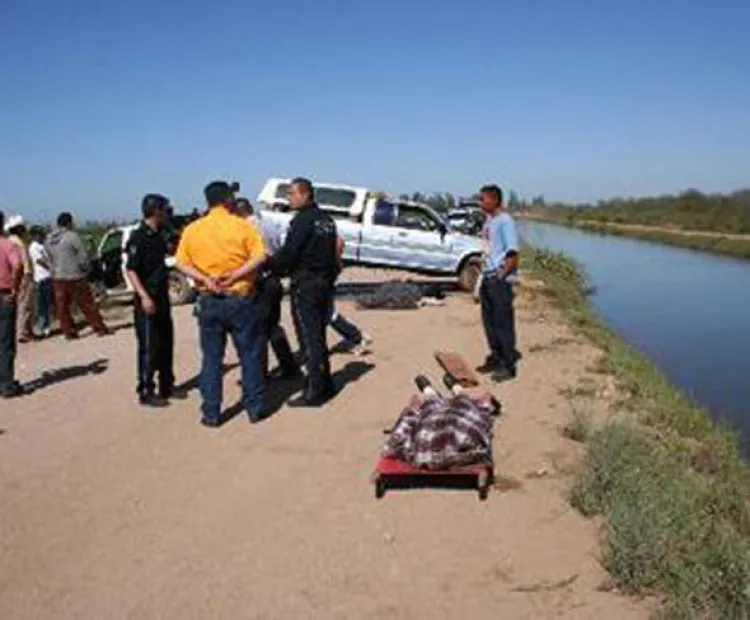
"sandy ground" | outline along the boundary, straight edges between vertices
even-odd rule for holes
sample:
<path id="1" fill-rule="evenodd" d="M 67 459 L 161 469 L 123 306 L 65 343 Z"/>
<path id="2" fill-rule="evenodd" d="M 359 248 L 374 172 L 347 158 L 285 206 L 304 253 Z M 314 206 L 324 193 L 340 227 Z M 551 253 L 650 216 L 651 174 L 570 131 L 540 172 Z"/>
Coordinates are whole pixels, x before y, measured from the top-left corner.
<path id="1" fill-rule="evenodd" d="M 648 618 L 646 607 L 602 588 L 607 579 L 597 560 L 597 524 L 574 513 L 565 500 L 571 466 L 580 455 L 578 446 L 560 435 L 571 407 L 560 390 L 577 385 L 597 355 L 589 346 L 573 340 L 558 318 L 526 292 L 518 302 L 520 344 L 525 355 L 517 382 L 492 387 L 506 411 L 496 426 L 496 472 L 518 484 L 502 484 L 482 503 L 472 491 L 418 490 L 392 492 L 378 502 L 369 481 L 384 435 L 413 391 L 412 378 L 420 370 L 440 378 L 432 353 L 438 347 L 454 347 L 475 363 L 485 354 L 477 308 L 465 294 L 451 297 L 446 307 L 430 307 L 415 311 L 357 311 L 344 299 L 339 307 L 376 338 L 374 355 L 364 358 L 336 355 L 332 365 L 350 382 L 332 404 L 322 411 L 281 409 L 278 414 L 258 426 L 239 415 L 216 432 L 198 425 L 199 394 L 193 389 L 188 400 L 159 411 L 143 411 L 134 405 L 134 340 L 131 328 L 103 341 L 92 336 L 70 344 L 57 339 L 27 346 L 21 352 L 19 375 L 25 382 L 57 369 L 56 379 L 24 400 L 0 403 L 0 491 L 3 507 L 0 523 L 0 618 L 140 618 Z M 189 307 L 176 310 L 178 378 L 193 379 L 198 366 L 196 331 Z M 226 406 L 233 405 L 239 397 L 236 367 L 226 374 Z M 374 279 L 377 273 L 349 271 L 348 279 Z M 106 371 L 87 373 L 98 360 Z"/>

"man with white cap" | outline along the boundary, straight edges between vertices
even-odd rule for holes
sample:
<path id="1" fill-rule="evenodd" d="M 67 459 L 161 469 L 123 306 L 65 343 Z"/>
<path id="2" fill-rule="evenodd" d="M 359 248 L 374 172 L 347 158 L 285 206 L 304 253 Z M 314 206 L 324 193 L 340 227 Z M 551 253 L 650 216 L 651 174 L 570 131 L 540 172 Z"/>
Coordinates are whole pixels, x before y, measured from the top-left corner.
<path id="1" fill-rule="evenodd" d="M 0 398 L 11 398 L 24 395 L 26 391 L 15 378 L 16 338 L 16 302 L 18 287 L 23 275 L 23 264 L 18 248 L 5 236 L 4 215 L 0 210 Z"/>
<path id="2" fill-rule="evenodd" d="M 17 292 L 16 306 L 17 318 L 17 325 L 16 329 L 19 342 L 26 343 L 34 340 L 33 325 L 33 299 L 34 285 L 32 264 L 26 242 L 26 227 L 22 215 L 12 215 L 6 220 L 5 229 L 8 240 L 17 247 L 22 259 L 24 273 Z"/>

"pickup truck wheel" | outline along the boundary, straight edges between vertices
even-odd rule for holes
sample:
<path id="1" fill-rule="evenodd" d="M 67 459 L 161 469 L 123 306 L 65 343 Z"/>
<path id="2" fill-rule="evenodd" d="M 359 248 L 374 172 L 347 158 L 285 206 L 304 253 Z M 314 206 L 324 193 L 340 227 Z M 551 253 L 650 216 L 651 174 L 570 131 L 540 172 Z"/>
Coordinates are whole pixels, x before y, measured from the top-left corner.
<path id="1" fill-rule="evenodd" d="M 172 270 L 169 274 L 169 295 L 171 304 L 176 306 L 188 304 L 193 302 L 195 298 L 195 293 L 188 280 L 184 275 L 177 271 Z"/>
<path id="2" fill-rule="evenodd" d="M 460 271 L 458 277 L 458 281 L 460 289 L 465 292 L 473 293 L 477 282 L 481 273 L 481 260 L 478 258 L 470 258 L 465 262 Z"/>

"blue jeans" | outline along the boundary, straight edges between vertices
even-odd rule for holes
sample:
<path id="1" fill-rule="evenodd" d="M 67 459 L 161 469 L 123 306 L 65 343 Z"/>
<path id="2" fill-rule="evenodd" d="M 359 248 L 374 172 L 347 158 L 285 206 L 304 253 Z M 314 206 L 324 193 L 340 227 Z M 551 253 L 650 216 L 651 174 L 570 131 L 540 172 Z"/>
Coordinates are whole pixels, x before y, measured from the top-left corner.
<path id="1" fill-rule="evenodd" d="M 37 327 L 45 331 L 50 329 L 51 325 L 52 295 L 52 280 L 49 278 L 36 283 Z"/>
<path id="2" fill-rule="evenodd" d="M 516 339 L 514 305 L 514 295 L 512 285 L 495 277 L 485 277 L 481 285 L 480 296 L 484 329 L 490 351 L 491 356 L 501 362 L 509 369 L 514 369 L 519 356 L 516 347 Z"/>
<path id="3" fill-rule="evenodd" d="M 240 359 L 244 407 L 250 416 L 262 415 L 265 376 L 263 371 L 264 349 L 266 345 L 264 315 L 255 298 L 234 296 L 222 297 L 202 295 L 199 301 L 198 319 L 203 357 L 199 385 L 203 401 L 202 411 L 205 419 L 219 420 L 221 415 L 223 388 L 223 362 L 228 334 L 232 340 Z"/>
<path id="4" fill-rule="evenodd" d="M 16 352 L 16 310 L 15 303 L 6 295 L 0 294 L 0 396 L 12 388 L 15 380 L 14 371 Z"/>
<path id="5" fill-rule="evenodd" d="M 363 339 L 363 335 L 358 327 L 339 313 L 334 304 L 332 304 L 329 319 L 329 325 L 348 343 L 354 345 L 360 344 Z"/>

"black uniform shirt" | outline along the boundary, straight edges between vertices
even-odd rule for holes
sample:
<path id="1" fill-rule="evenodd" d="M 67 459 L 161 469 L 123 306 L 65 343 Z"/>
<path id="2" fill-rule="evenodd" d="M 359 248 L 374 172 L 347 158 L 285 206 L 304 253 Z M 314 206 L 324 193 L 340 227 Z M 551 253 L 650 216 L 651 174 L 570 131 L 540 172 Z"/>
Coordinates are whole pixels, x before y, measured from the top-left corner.
<path id="1" fill-rule="evenodd" d="M 292 220 L 284 244 L 268 261 L 269 268 L 280 275 L 290 275 L 293 281 L 299 281 L 309 277 L 320 278 L 333 283 L 339 273 L 339 264 L 337 254 L 337 234 L 335 222 L 331 216 L 323 211 L 316 204 L 312 203 L 301 208 Z"/>
<path id="2" fill-rule="evenodd" d="M 139 226 L 132 234 L 126 248 L 127 257 L 126 268 L 135 272 L 138 276 L 149 294 L 161 298 L 168 297 L 168 271 L 165 261 L 167 254 L 167 246 L 163 234 L 144 223 Z"/>

